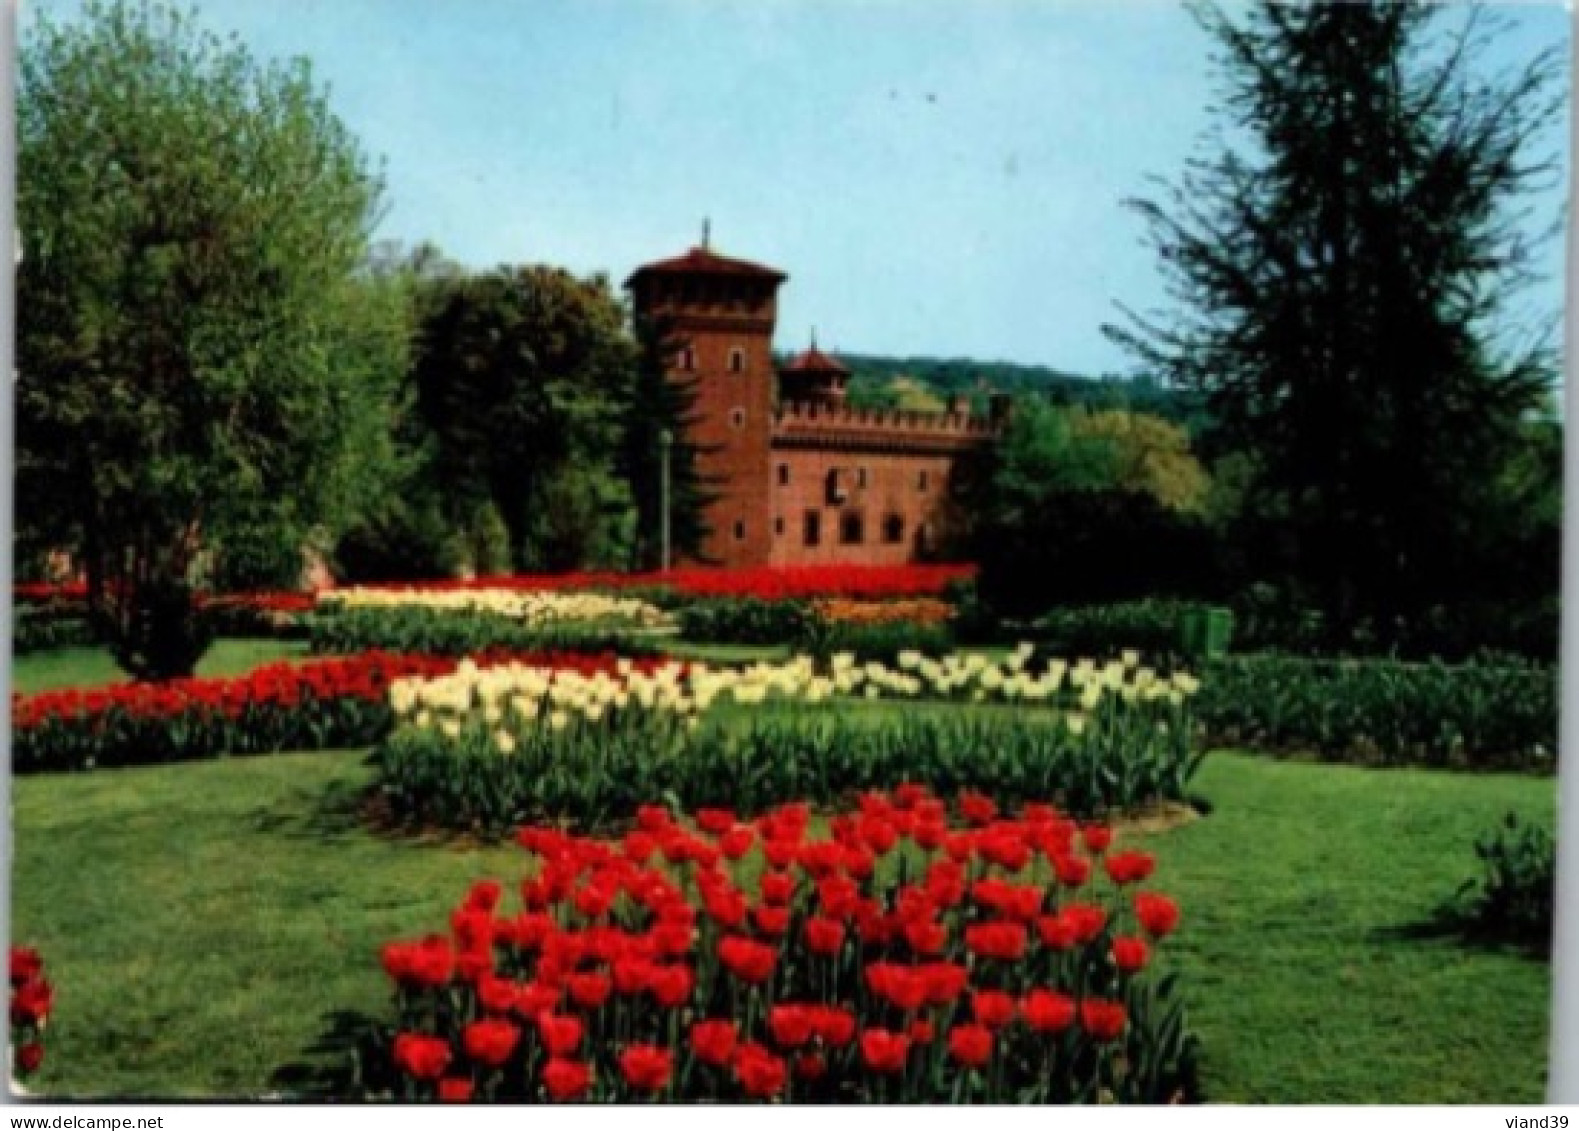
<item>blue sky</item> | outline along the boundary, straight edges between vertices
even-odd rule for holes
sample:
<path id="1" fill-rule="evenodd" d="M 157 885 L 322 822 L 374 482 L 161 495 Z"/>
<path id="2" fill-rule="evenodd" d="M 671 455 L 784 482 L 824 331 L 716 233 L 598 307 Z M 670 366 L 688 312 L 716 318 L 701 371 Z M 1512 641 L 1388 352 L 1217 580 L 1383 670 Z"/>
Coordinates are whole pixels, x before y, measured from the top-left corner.
<path id="1" fill-rule="evenodd" d="M 1144 308 L 1161 300 L 1160 278 L 1123 199 L 1146 190 L 1148 177 L 1175 175 L 1210 121 L 1207 43 L 1178 3 L 1162 0 L 197 0 L 208 26 L 238 33 L 260 56 L 309 56 L 342 117 L 385 166 L 390 204 L 379 234 L 411 243 L 429 239 L 469 266 L 545 261 L 621 279 L 640 262 L 684 251 L 710 216 L 715 250 L 777 265 L 792 276 L 782 295 L 778 346 L 798 347 L 815 324 L 822 344 L 851 351 L 1009 359 L 1092 373 L 1128 371 L 1129 360 L 1099 333 L 1120 302 Z M 1514 32 L 1497 44 L 1492 63 L 1507 65 L 1568 38 L 1568 10 L 1557 4 L 1508 5 Z M 1561 303 L 1561 247 L 1550 250 L 1551 280 L 1530 308 L 1555 314 Z M 53 16 L 69 19 L 77 3 L 47 3 Z M 1557 192 L 1539 209 L 1548 223 L 1560 205 Z"/>

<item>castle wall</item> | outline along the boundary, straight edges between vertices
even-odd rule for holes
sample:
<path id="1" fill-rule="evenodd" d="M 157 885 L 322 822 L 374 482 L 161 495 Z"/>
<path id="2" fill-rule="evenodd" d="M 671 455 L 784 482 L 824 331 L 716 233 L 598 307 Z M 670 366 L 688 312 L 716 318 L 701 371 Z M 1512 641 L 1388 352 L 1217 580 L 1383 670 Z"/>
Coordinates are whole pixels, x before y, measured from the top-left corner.
<path id="1" fill-rule="evenodd" d="M 929 558 L 947 536 L 954 521 L 948 502 L 959 456 L 953 454 L 840 450 L 810 446 L 773 449 L 773 523 L 772 564 L 785 566 L 842 564 L 899 565 Z M 815 541 L 808 538 L 808 521 L 815 522 Z"/>
<path id="2" fill-rule="evenodd" d="M 769 565 L 898 565 L 936 557 L 958 525 L 951 494 L 963 460 L 995 439 L 1004 417 L 974 418 L 962 412 L 869 411 L 790 396 L 774 407 L 775 372 L 771 346 L 781 272 L 712 254 L 705 248 L 639 269 L 629 282 L 638 320 L 649 320 L 689 345 L 670 378 L 694 381 L 697 396 L 688 440 L 697 448 L 698 472 L 716 497 L 706 511 L 709 533 L 699 563 L 733 568 Z"/>

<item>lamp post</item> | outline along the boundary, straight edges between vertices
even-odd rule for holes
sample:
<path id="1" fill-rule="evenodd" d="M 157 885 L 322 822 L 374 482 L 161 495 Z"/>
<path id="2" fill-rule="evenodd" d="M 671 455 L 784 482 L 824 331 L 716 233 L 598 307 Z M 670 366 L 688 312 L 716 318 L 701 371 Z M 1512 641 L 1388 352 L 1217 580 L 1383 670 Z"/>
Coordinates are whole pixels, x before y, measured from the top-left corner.
<path id="1" fill-rule="evenodd" d="M 670 463 L 673 437 L 670 431 L 666 428 L 661 430 L 658 437 L 660 461 L 660 523 L 661 569 L 664 573 L 670 572 L 671 564 L 670 489 Z"/>

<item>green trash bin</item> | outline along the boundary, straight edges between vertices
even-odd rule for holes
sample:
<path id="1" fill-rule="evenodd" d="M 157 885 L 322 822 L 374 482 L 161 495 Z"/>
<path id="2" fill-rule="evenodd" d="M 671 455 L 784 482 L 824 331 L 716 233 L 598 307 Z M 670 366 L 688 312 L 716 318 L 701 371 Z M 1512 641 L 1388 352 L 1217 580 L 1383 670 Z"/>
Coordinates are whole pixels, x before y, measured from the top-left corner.
<path id="1" fill-rule="evenodd" d="M 1227 654 L 1231 644 L 1233 624 L 1233 615 L 1230 609 L 1219 607 L 1193 608 L 1186 611 L 1181 619 L 1181 648 L 1187 657 L 1198 660 L 1218 658 Z"/>

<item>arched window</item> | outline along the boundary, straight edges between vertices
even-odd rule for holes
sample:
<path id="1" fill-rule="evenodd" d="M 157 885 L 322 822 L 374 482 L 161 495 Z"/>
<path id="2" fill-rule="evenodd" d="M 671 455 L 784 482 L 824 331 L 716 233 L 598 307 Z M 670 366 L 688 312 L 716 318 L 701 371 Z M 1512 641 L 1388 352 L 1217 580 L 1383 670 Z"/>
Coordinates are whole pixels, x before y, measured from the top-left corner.
<path id="1" fill-rule="evenodd" d="M 886 544 L 898 544 L 903 541 L 905 523 L 902 515 L 895 513 L 890 513 L 883 519 L 883 537 Z"/>
<path id="2" fill-rule="evenodd" d="M 864 489 L 868 486 L 869 481 L 868 470 L 865 466 L 857 468 L 856 483 L 857 488 Z"/>
<path id="3" fill-rule="evenodd" d="M 746 369 L 746 355 L 744 349 L 737 347 L 730 350 L 728 361 L 728 368 L 731 373 L 744 373 Z"/>
<path id="4" fill-rule="evenodd" d="M 781 486 L 787 486 L 790 482 L 790 466 L 786 463 L 782 463 L 778 465 L 778 484 Z"/>
<path id="5" fill-rule="evenodd" d="M 743 541 L 746 537 L 746 526 L 744 521 L 736 521 L 734 524 L 733 534 L 736 541 Z"/>
<path id="6" fill-rule="evenodd" d="M 840 531 L 840 539 L 843 544 L 850 545 L 856 545 L 862 543 L 864 539 L 864 526 L 863 517 L 859 511 L 847 511 L 841 516 Z"/>

